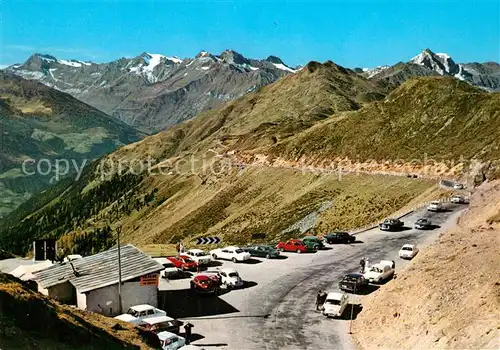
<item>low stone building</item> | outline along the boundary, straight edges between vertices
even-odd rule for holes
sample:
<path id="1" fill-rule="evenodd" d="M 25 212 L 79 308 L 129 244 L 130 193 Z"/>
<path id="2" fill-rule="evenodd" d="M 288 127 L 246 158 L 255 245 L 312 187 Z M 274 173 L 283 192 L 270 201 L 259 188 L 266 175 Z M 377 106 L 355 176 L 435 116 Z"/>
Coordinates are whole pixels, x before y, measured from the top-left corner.
<path id="1" fill-rule="evenodd" d="M 81 309 L 95 312 L 109 316 L 114 316 L 120 313 L 118 286 L 119 277 L 118 260 L 118 249 L 114 248 L 97 254 L 79 259 L 60 263 L 46 269 L 34 273 L 39 292 L 54 298 L 63 303 L 74 305 Z M 158 303 L 158 283 L 159 273 L 164 267 L 134 246 L 129 244 L 120 248 L 122 282 L 121 289 L 122 311 L 126 312 L 130 306 L 141 304 L 147 304 L 157 307 Z"/>

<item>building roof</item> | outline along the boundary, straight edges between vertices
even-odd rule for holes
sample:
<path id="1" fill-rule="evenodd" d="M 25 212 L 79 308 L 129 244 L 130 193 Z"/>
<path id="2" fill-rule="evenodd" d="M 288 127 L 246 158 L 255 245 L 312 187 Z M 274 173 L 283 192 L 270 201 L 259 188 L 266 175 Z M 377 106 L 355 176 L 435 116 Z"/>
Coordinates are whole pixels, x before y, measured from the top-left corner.
<path id="1" fill-rule="evenodd" d="M 47 260 L 39 263 L 37 263 L 30 265 L 22 265 L 17 267 L 17 268 L 10 272 L 10 274 L 24 281 L 30 280 L 34 278 L 33 272 L 34 273 L 40 271 L 49 267 L 53 265 L 52 261 Z"/>
<path id="2" fill-rule="evenodd" d="M 36 281 L 44 288 L 46 288 L 69 281 L 80 293 L 93 290 L 118 283 L 119 278 L 118 274 L 118 253 L 116 247 L 109 250 L 93 255 L 74 260 L 70 263 L 64 262 L 34 273 Z M 121 268 L 122 282 L 130 280 L 147 274 L 159 272 L 165 268 L 162 265 L 151 258 L 133 245 L 129 244 L 121 247 Z M 74 274 L 71 264 L 73 265 L 79 276 Z"/>

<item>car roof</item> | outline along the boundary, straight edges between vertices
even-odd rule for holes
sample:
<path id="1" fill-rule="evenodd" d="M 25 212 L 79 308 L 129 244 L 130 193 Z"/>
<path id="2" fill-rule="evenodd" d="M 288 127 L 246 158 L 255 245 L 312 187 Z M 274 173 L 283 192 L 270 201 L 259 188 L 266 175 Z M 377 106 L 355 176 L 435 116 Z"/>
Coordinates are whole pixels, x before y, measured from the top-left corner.
<path id="1" fill-rule="evenodd" d="M 356 273 L 349 273 L 351 274 L 346 274 L 346 276 L 356 278 L 363 276 L 362 274 Z"/>
<path id="2" fill-rule="evenodd" d="M 160 263 L 161 264 L 167 264 L 165 263 L 171 264 L 172 262 L 167 258 L 160 257 L 156 258 L 153 258 L 154 261 L 155 259 L 155 261 Z"/>
<path id="3" fill-rule="evenodd" d="M 234 246 L 227 246 L 223 248 L 221 249 L 242 249 L 240 247 Z"/>
<path id="4" fill-rule="evenodd" d="M 204 253 L 204 251 L 200 249 L 191 249 L 187 251 L 189 252 L 196 253 L 200 253 L 200 252 Z"/>
<path id="5" fill-rule="evenodd" d="M 233 268 L 224 268 L 219 270 L 222 272 L 229 273 L 231 273 L 236 272 L 237 274 L 237 270 Z"/>
<path id="6" fill-rule="evenodd" d="M 317 239 L 317 237 L 315 236 L 308 235 L 310 236 L 306 236 L 302 239 Z"/>
<path id="7" fill-rule="evenodd" d="M 331 299 L 336 300 L 340 300 L 344 294 L 339 292 L 331 292 L 329 293 L 328 293 L 326 298 L 327 300 Z"/>
<path id="8" fill-rule="evenodd" d="M 144 318 L 143 321 L 151 324 L 158 323 L 173 321 L 176 320 L 172 318 L 167 316 L 155 316 L 153 317 Z"/>
<path id="9" fill-rule="evenodd" d="M 292 242 L 303 242 L 299 239 L 290 239 L 287 241 Z"/>
<path id="10" fill-rule="evenodd" d="M 130 308 L 136 311 L 143 311 L 152 309 L 156 309 L 152 306 L 147 304 L 141 304 L 139 305 L 131 306 Z"/>
<path id="11" fill-rule="evenodd" d="M 404 243 L 403 248 L 406 247 L 410 247 L 412 248 L 416 245 L 414 244 L 405 244 Z"/>
<path id="12" fill-rule="evenodd" d="M 441 202 L 437 200 L 433 200 L 435 201 L 431 201 L 431 204 L 440 204 Z"/>
<path id="13" fill-rule="evenodd" d="M 160 340 L 165 340 L 174 337 L 181 337 L 176 334 L 166 331 L 161 331 L 163 332 L 159 332 L 157 335 Z"/>

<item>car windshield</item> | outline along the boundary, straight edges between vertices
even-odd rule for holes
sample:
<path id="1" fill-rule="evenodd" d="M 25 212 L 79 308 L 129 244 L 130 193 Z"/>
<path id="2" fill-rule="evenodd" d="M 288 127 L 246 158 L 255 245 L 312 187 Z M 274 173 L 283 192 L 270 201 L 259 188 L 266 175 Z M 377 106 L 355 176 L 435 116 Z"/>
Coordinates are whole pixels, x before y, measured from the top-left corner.
<path id="1" fill-rule="evenodd" d="M 203 256 L 206 254 L 203 252 L 196 252 L 191 254 L 194 256 Z"/>
<path id="2" fill-rule="evenodd" d="M 235 253 L 239 254 L 245 252 L 241 249 L 237 249 L 236 248 Z"/>
<path id="3" fill-rule="evenodd" d="M 402 250 L 407 251 L 412 251 L 412 247 L 403 247 Z"/>
<path id="4" fill-rule="evenodd" d="M 194 261 L 190 258 L 187 257 L 183 258 L 184 262 L 192 262 Z"/>
<path id="5" fill-rule="evenodd" d="M 370 270 L 370 271 L 378 273 L 382 273 L 383 272 L 381 268 L 377 267 L 372 267 Z"/>
<path id="6" fill-rule="evenodd" d="M 139 316 L 139 312 L 138 312 L 135 310 L 131 308 L 127 311 L 127 314 L 132 315 L 132 316 L 137 317 Z"/>
<path id="7" fill-rule="evenodd" d="M 340 300 L 330 299 L 328 301 L 327 299 L 325 303 L 327 304 L 334 305 L 340 305 Z"/>
<path id="8" fill-rule="evenodd" d="M 230 277 L 238 277 L 239 276 L 237 272 L 232 272 L 227 275 Z"/>
<path id="9" fill-rule="evenodd" d="M 345 276 L 344 279 L 344 281 L 349 282 L 357 282 L 357 278 L 352 276 Z"/>

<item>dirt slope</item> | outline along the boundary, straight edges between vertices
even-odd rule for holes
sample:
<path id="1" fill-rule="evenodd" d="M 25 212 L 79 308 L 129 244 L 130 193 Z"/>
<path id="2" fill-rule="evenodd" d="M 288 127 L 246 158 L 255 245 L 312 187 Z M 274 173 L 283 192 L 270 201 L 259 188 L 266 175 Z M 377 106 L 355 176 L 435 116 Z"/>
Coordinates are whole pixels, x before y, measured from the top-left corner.
<path id="1" fill-rule="evenodd" d="M 476 349 L 499 348 L 500 310 L 500 257 L 498 253 L 500 233 L 500 181 L 494 181 L 483 185 L 474 193 L 469 210 L 459 219 L 456 227 L 442 234 L 438 241 L 417 256 L 406 271 L 402 272 L 396 279 L 366 299 L 363 310 L 354 324 L 354 338 L 362 349 L 386 348 L 424 349 L 435 348 Z"/>
<path id="2" fill-rule="evenodd" d="M 138 329 L 123 322 L 119 324 L 119 329 L 112 329 L 117 327 L 117 321 L 98 314 L 86 312 L 62 305 L 30 290 L 19 280 L 9 275 L 0 273 L 0 349 L 42 349 L 46 350 L 59 349 L 148 349 L 160 348 L 158 338 L 147 332 Z"/>

